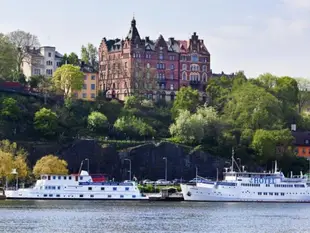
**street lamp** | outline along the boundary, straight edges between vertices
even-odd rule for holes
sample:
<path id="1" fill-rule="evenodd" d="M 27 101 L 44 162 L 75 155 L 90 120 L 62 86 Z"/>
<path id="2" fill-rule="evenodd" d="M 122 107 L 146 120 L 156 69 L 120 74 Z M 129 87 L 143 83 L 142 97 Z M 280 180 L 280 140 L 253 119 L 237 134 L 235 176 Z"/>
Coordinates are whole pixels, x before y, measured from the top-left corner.
<path id="1" fill-rule="evenodd" d="M 131 174 L 132 170 L 131 165 L 131 159 L 124 159 L 124 161 L 129 161 L 129 180 L 131 180 Z"/>
<path id="2" fill-rule="evenodd" d="M 163 160 L 165 160 L 165 181 L 167 181 L 167 157 L 163 157 Z"/>
<path id="3" fill-rule="evenodd" d="M 16 175 L 16 190 L 18 190 L 18 173 L 16 169 L 12 169 L 12 170 L 11 174 Z"/>
<path id="4" fill-rule="evenodd" d="M 89 175 L 89 159 L 87 158 L 83 161 L 87 161 L 87 169 Z"/>

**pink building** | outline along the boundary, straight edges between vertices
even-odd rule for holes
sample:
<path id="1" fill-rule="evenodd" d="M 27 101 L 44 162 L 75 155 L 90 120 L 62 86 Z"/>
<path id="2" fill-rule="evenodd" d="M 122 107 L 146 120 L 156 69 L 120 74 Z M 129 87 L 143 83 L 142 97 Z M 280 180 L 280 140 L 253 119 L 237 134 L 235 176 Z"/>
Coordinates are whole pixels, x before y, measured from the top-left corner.
<path id="1" fill-rule="evenodd" d="M 124 40 L 116 39 L 111 40 L 103 39 L 99 47 L 99 61 L 100 65 L 99 78 L 99 90 L 114 98 L 118 98 L 122 100 L 128 95 L 134 92 L 139 92 L 151 99 L 156 99 L 173 100 L 178 89 L 182 86 L 186 86 L 190 85 L 199 90 L 203 90 L 210 74 L 210 55 L 203 43 L 195 33 L 189 41 L 180 41 L 176 40 L 172 37 L 167 40 L 161 35 L 155 40 L 151 40 L 149 37 L 141 38 L 136 25 L 136 20 L 133 18 L 128 34 Z"/>

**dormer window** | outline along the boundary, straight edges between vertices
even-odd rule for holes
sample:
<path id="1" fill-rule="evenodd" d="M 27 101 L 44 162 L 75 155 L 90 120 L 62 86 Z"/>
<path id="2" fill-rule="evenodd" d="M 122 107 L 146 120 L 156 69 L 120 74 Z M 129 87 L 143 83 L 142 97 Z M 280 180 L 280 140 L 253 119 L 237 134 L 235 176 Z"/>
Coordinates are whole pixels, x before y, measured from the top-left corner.
<path id="1" fill-rule="evenodd" d="M 159 60 L 163 60 L 164 58 L 163 53 L 160 53 L 159 56 Z"/>
<path id="2" fill-rule="evenodd" d="M 139 48 L 139 46 L 140 45 L 136 44 L 136 48 Z"/>

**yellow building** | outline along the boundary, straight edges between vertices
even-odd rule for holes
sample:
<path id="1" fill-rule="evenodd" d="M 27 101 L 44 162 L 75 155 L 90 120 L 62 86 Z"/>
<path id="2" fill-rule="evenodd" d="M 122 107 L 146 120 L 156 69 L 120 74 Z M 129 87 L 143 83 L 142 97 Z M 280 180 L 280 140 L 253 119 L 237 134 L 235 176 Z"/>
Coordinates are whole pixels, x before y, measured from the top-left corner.
<path id="1" fill-rule="evenodd" d="M 75 91 L 73 95 L 75 98 L 80 99 L 92 101 L 94 101 L 97 96 L 98 92 L 98 87 L 97 89 L 98 81 L 98 72 L 92 67 L 82 62 L 81 65 L 81 71 L 85 74 L 84 78 L 84 82 L 83 87 L 80 91 Z"/>

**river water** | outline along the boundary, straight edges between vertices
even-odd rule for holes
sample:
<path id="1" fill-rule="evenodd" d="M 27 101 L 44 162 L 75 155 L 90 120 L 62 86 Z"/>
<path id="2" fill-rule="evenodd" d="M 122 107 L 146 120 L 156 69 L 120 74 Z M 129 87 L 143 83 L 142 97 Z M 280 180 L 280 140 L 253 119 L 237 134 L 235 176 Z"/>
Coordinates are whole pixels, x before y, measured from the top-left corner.
<path id="1" fill-rule="evenodd" d="M 305 233 L 310 232 L 310 204 L 243 203 L 224 203 L 160 202 L 135 202 L 125 201 L 121 202 L 103 201 L 8 201 L 0 201 L 0 233 L 95 233 L 99 232 L 116 233 L 137 233 L 152 232 L 157 233 L 170 232 L 199 233 L 197 232 L 209 233 L 213 232 L 220 233 L 258 233 L 262 232 L 271 233 Z"/>

